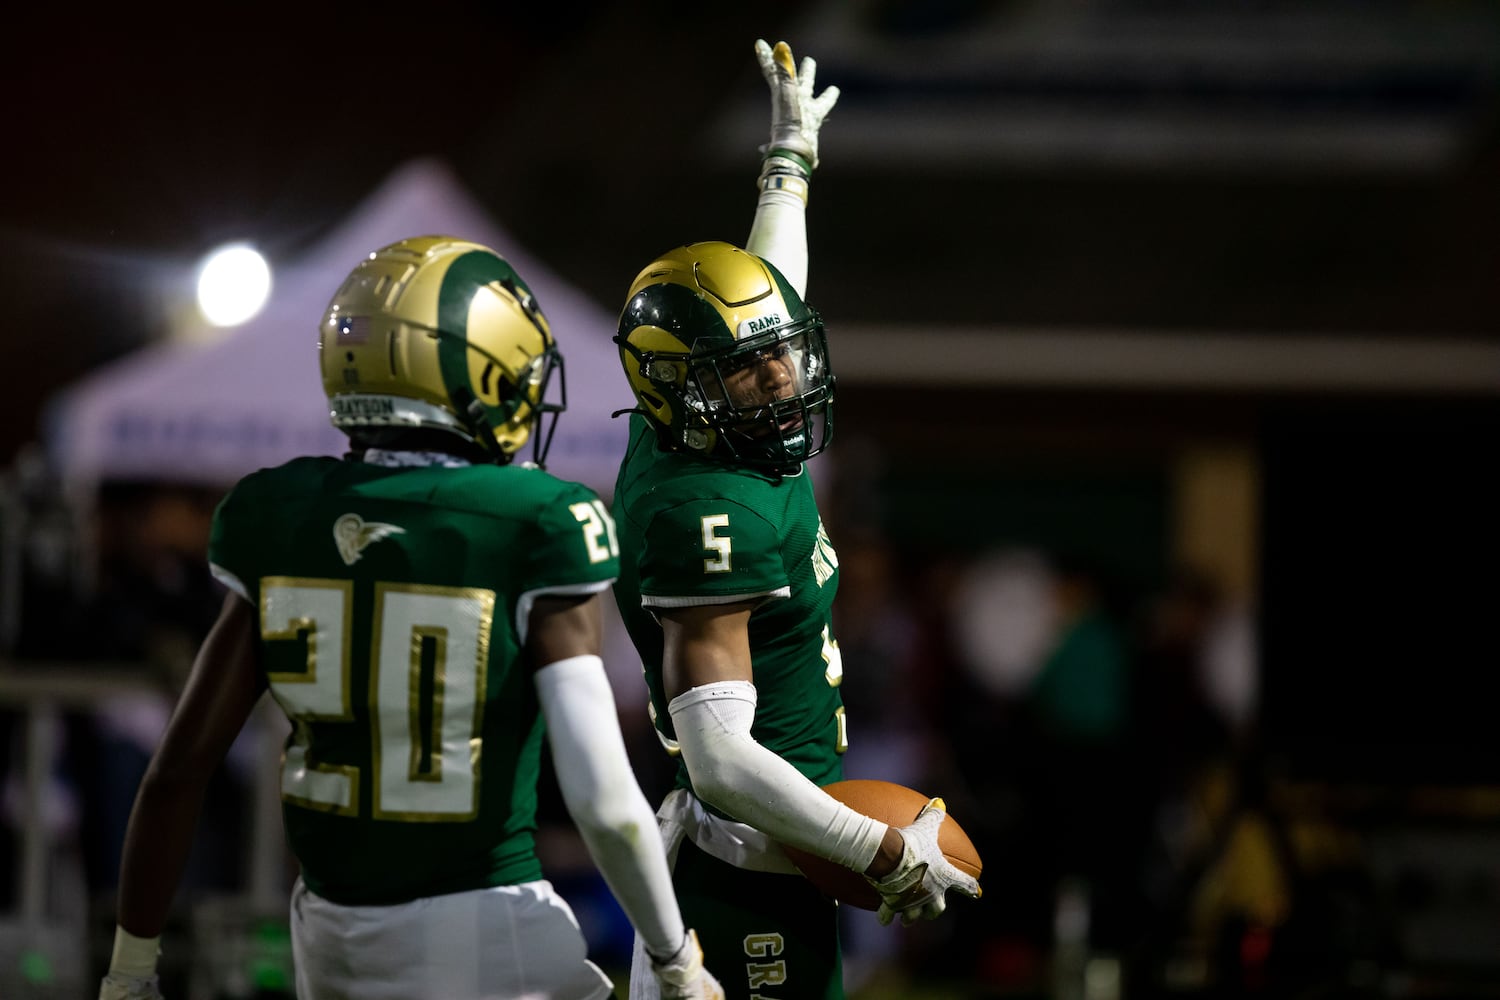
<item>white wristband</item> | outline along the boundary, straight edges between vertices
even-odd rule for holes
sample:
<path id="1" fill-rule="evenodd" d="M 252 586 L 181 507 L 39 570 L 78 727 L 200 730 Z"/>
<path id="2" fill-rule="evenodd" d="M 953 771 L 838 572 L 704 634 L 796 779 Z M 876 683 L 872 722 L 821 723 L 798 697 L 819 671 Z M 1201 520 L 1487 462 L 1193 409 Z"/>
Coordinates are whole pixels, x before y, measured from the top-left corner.
<path id="1" fill-rule="evenodd" d="M 109 969 L 109 973 L 148 979 L 156 974 L 159 954 L 159 936 L 147 938 L 136 937 L 117 924 L 112 955 Z"/>

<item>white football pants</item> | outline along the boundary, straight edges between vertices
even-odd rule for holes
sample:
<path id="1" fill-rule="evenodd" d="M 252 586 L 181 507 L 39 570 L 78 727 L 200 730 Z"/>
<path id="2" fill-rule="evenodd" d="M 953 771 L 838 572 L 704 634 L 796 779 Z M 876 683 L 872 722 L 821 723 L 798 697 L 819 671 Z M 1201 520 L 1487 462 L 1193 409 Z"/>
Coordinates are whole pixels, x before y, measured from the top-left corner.
<path id="1" fill-rule="evenodd" d="M 388 906 L 341 906 L 315 895 L 298 879 L 291 894 L 290 923 L 298 1000 L 594 1000 L 610 996 L 612 985 L 602 971 L 586 958 L 586 943 L 573 912 L 547 880 L 444 895 Z"/>

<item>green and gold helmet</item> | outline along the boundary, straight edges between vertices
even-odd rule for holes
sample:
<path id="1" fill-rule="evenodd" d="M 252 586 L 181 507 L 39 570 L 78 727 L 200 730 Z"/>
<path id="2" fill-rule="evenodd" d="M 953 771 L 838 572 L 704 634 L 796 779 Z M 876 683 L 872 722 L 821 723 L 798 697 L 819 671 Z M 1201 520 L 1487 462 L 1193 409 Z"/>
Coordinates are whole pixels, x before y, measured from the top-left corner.
<path id="1" fill-rule="evenodd" d="M 632 284 L 615 339 L 640 410 L 655 427 L 662 447 L 770 471 L 788 471 L 824 449 L 831 439 L 834 386 L 823 323 L 772 264 L 756 255 L 724 242 L 700 242 L 673 249 L 643 269 Z"/>
<path id="2" fill-rule="evenodd" d="M 433 235 L 402 240 L 375 251 L 353 269 L 328 306 L 318 333 L 322 375 L 334 425 L 355 438 L 372 438 L 394 429 L 444 430 L 474 444 L 498 460 L 507 461 L 531 438 L 537 465 L 543 464 L 558 414 L 565 407 L 562 362 L 548 324 L 529 289 L 508 262 L 488 247 L 449 236 Z M 545 401 L 555 368 L 559 402 Z"/>

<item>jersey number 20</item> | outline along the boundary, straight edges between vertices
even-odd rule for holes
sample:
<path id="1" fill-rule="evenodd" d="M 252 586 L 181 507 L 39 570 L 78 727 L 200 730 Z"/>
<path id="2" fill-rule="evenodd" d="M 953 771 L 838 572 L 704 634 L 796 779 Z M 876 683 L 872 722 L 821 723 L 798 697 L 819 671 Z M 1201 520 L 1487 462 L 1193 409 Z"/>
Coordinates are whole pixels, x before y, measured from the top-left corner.
<path id="1" fill-rule="evenodd" d="M 293 738 L 285 753 L 281 787 L 283 799 L 340 815 L 358 816 L 362 780 L 371 781 L 371 814 L 378 819 L 419 822 L 466 821 L 478 816 L 478 758 L 470 750 L 482 727 L 495 593 L 489 590 L 386 583 L 375 584 L 369 687 L 370 775 L 355 766 L 323 764 L 309 758 L 308 722 L 353 722 L 350 661 L 352 618 L 352 583 L 342 580 L 272 577 L 262 580 L 262 638 L 304 642 L 307 650 L 305 671 L 268 673 L 272 693 L 294 723 Z"/>

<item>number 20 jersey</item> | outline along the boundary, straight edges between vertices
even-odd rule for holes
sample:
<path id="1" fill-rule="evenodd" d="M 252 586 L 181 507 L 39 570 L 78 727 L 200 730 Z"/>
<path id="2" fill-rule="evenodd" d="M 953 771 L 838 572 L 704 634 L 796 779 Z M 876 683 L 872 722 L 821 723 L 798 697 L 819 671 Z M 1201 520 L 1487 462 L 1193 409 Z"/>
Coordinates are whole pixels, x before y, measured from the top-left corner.
<path id="1" fill-rule="evenodd" d="M 613 523 L 592 490 L 524 466 L 392 467 L 328 458 L 303 458 L 247 476 L 224 498 L 215 515 L 208 557 L 220 575 L 233 578 L 260 614 L 261 662 L 273 696 L 293 723 L 283 756 L 281 787 L 286 832 L 310 890 L 346 905 L 377 904 L 542 878 L 534 847 L 536 787 L 544 728 L 530 667 L 521 658 L 527 617 L 536 595 L 602 592 L 619 571 Z"/>

